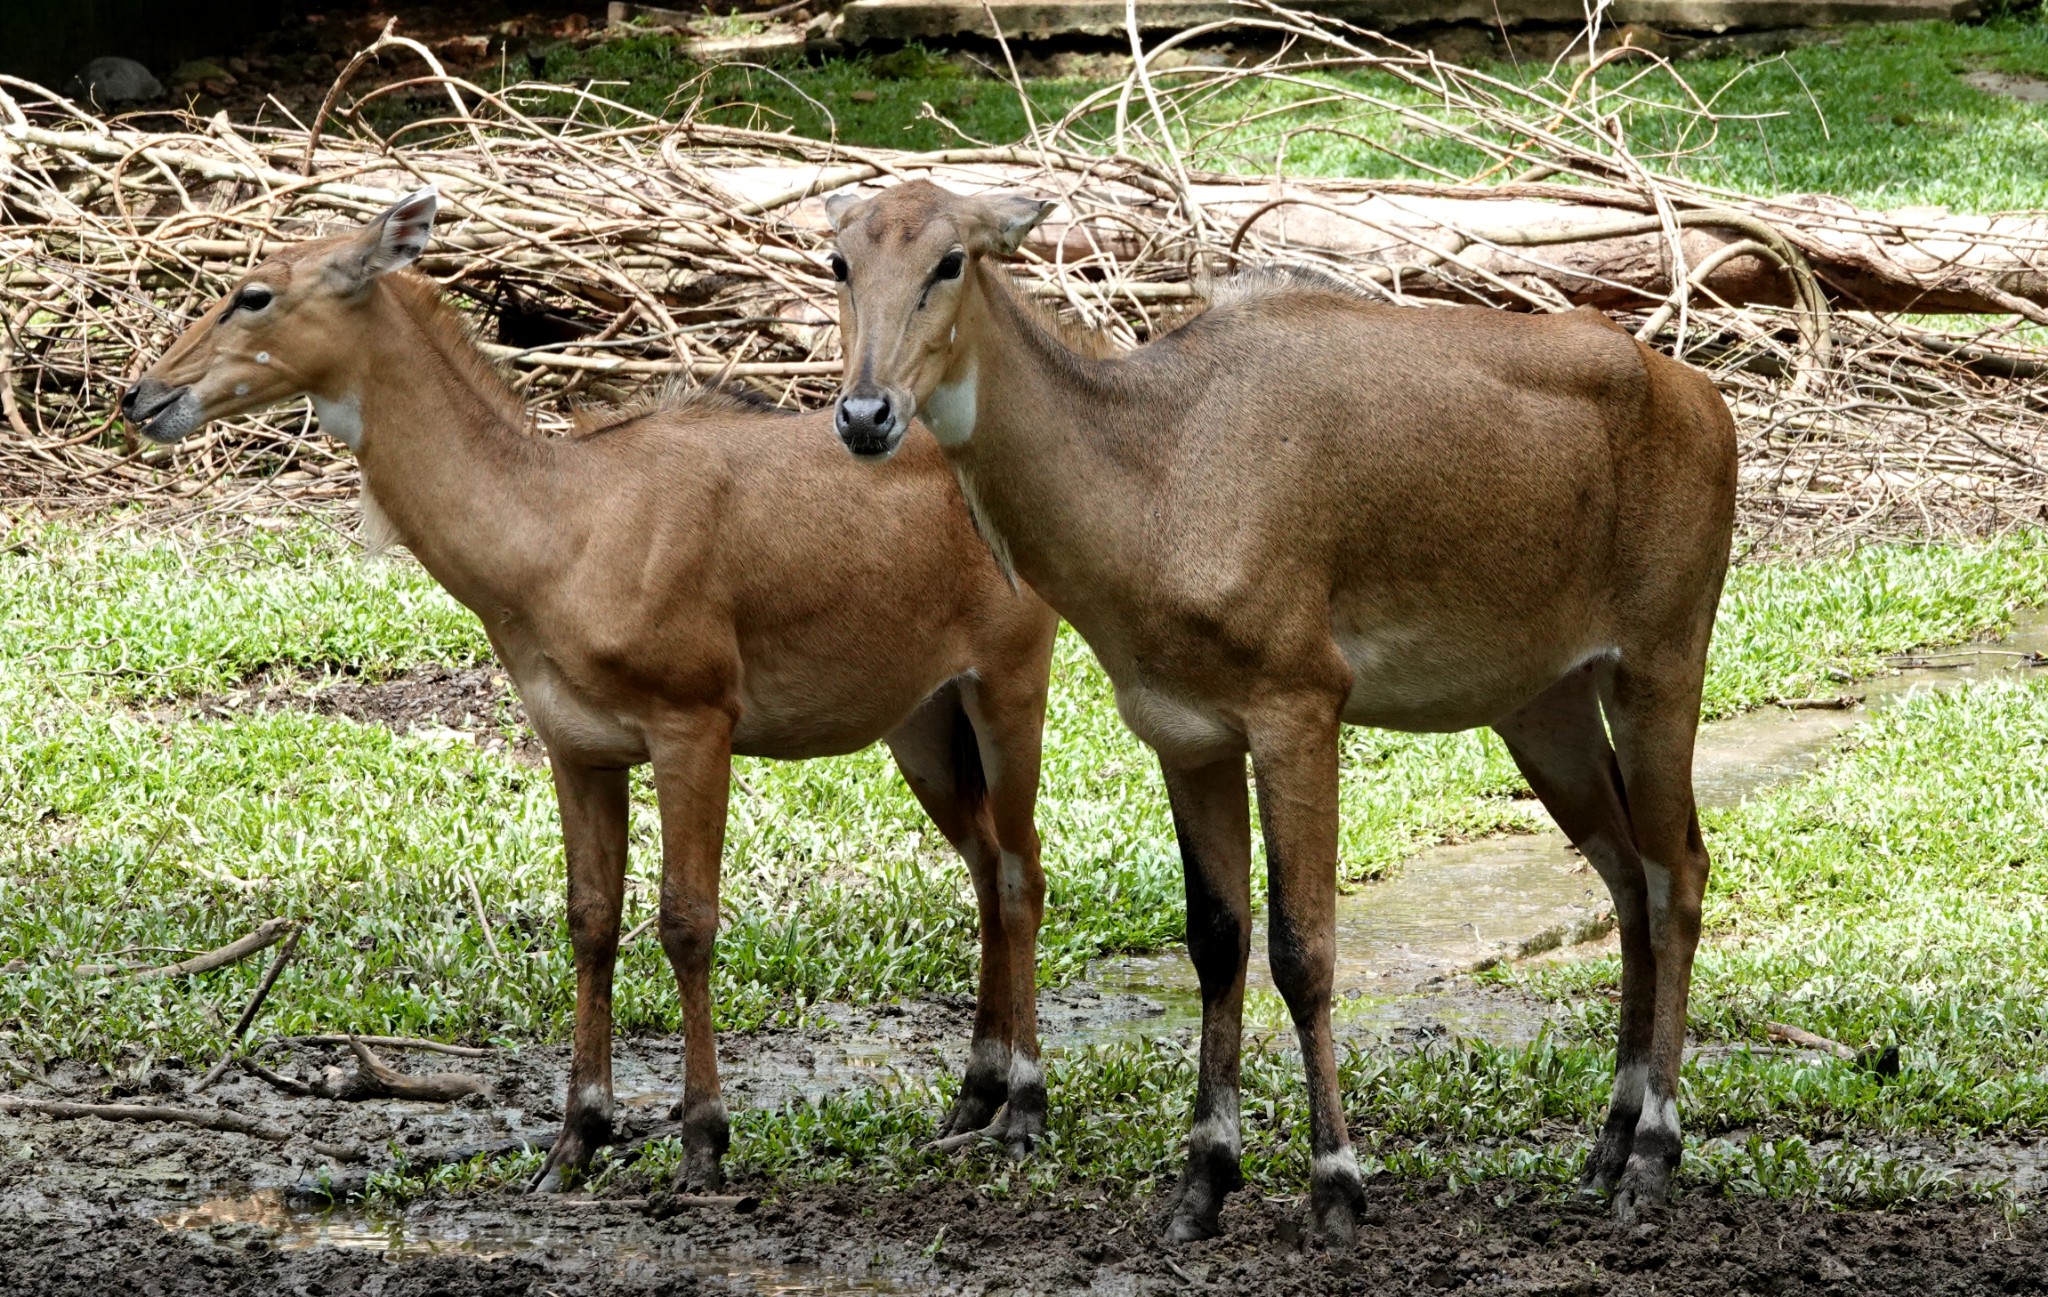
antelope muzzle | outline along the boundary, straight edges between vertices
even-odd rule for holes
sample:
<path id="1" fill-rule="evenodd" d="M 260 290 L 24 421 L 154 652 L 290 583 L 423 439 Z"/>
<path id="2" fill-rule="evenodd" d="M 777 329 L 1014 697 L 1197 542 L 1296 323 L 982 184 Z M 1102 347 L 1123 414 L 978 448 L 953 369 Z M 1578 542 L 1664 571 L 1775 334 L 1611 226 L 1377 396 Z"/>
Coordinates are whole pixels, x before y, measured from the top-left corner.
<path id="1" fill-rule="evenodd" d="M 143 376 L 127 388 L 120 401 L 121 413 L 131 426 L 153 441 L 166 444 L 177 442 L 188 435 L 205 422 L 199 399 L 189 386 L 172 387 L 150 376 Z"/>
<path id="2" fill-rule="evenodd" d="M 885 389 L 869 390 L 850 390 L 842 391 L 835 408 L 835 427 L 845 447 L 855 456 L 866 459 L 886 459 L 898 449 L 908 429 L 911 402 L 906 396 L 892 394 Z"/>

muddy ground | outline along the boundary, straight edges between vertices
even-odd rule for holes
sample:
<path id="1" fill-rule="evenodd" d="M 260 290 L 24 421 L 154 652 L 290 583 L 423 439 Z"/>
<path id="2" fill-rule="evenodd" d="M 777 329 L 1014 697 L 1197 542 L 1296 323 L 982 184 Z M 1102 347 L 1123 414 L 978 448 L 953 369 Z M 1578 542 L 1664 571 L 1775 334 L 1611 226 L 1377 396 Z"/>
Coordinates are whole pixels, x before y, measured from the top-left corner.
<path id="1" fill-rule="evenodd" d="M 734 1185 L 759 1207 L 678 1210 L 627 1171 L 596 1200 L 492 1192 L 426 1199 L 396 1215 L 331 1204 L 402 1154 L 415 1165 L 551 1141 L 560 1112 L 567 1046 L 537 1046 L 471 1059 L 392 1051 L 387 1058 L 407 1070 L 470 1070 L 488 1081 L 488 1094 L 449 1105 L 296 1099 L 237 1071 L 203 1097 L 187 1095 L 196 1069 L 179 1059 L 117 1077 L 78 1062 L 36 1067 L 0 1043 L 0 1073 L 22 1098 L 221 1107 L 294 1132 L 287 1144 L 182 1127 L 0 1114 L 0 1294 L 69 1294 L 1018 1293 L 2017 1293 L 2048 1292 L 2048 1225 L 1973 1202 L 1861 1212 L 1694 1195 L 1633 1229 L 1615 1226 L 1599 1203 L 1542 1201 L 1518 1184 L 1442 1187 L 1384 1180 L 1370 1185 L 1368 1227 L 1355 1250 L 1336 1257 L 1302 1244 L 1300 1200 L 1238 1196 L 1218 1240 L 1168 1252 L 1155 1244 L 1167 1204 L 1104 1197 L 1090 1211 L 992 1199 L 959 1182 L 891 1192 Z M 1495 958 L 1581 957 L 1601 929 L 1583 869 L 1550 833 L 1442 847 L 1342 904 L 1339 1028 L 1398 1044 L 1452 1033 L 1527 1039 L 1551 1010 L 1461 975 Z M 964 997 L 876 1007 L 817 1006 L 807 1027 L 726 1037 L 720 1051 L 728 1103 L 767 1109 L 847 1087 L 915 1081 L 962 1065 L 972 1012 Z M 151 708 L 165 720 L 296 707 L 407 731 L 456 731 L 520 759 L 540 757 L 504 678 L 497 670 L 424 667 L 386 682 L 262 677 L 228 693 Z M 1183 955 L 1169 951 L 1101 962 L 1085 983 L 1041 994 L 1042 1033 L 1050 1050 L 1151 1034 L 1190 1040 L 1197 1012 Z M 1710 802 L 1803 773 L 1864 711 L 1763 711 L 1708 727 L 1701 741 L 1701 793 Z M 621 1040 L 615 1067 L 623 1137 L 660 1133 L 683 1066 L 679 1039 Z M 1992 1141 L 1976 1146 L 1890 1146 L 1880 1151 L 1953 1170 L 1961 1180 L 2003 1180 L 2030 1205 L 2048 1191 L 2048 1144 Z M 1983 662 L 1945 661 L 1856 686 L 1872 708 L 1911 685 L 1953 683 L 2048 646 L 2048 620 L 2031 618 Z M 278 1072 L 307 1079 L 346 1057 L 336 1048 L 300 1045 L 265 1055 Z M 314 1142 L 360 1150 L 363 1161 L 335 1162 Z"/>
<path id="2" fill-rule="evenodd" d="M 683 1209 L 627 1172 L 595 1199 L 496 1192 L 426 1199 L 395 1215 L 327 1205 L 324 1191 L 357 1185 L 366 1168 L 316 1155 L 311 1139 L 360 1146 L 379 1167 L 398 1149 L 423 1160 L 552 1136 L 566 1053 L 555 1046 L 466 1059 L 394 1054 L 407 1069 L 464 1068 L 489 1078 L 491 1095 L 450 1104 L 297 1100 L 239 1074 L 218 1086 L 209 1103 L 291 1128 L 302 1137 L 286 1145 L 176 1126 L 0 1117 L 0 1292 L 32 1297 L 102 1294 L 570 1294 L 740 1292 L 1075 1293 L 2048 1293 L 2048 1227 L 1974 1203 L 1862 1212 L 1693 1195 L 1634 1227 L 1614 1225 L 1601 1203 L 1543 1201 L 1522 1185 L 1486 1184 L 1459 1189 L 1379 1180 L 1369 1186 L 1367 1228 L 1351 1253 L 1334 1256 L 1301 1241 L 1301 1202 L 1240 1194 L 1225 1214 L 1221 1239 L 1169 1251 L 1156 1244 L 1165 1202 L 1104 1200 L 1087 1210 L 992 1199 L 961 1183 L 892 1192 L 737 1183 L 730 1191 L 759 1201 Z M 965 1005 L 928 1001 L 902 1010 L 847 1012 L 816 1028 L 735 1038 L 723 1053 L 736 1108 L 956 1065 L 969 1022 Z M 677 1041 L 622 1041 L 618 1077 L 626 1133 L 659 1131 L 682 1061 Z M 181 1105 L 194 1073 L 175 1061 L 123 1085 L 75 1063 L 39 1071 L 16 1094 Z M 1083 989 L 1046 996 L 1049 1037 L 1143 1010 Z M 310 1075 L 340 1053 L 314 1045 L 271 1057 L 280 1071 Z M 1987 1172 L 2009 1177 L 2015 1148 L 1983 1156 Z"/>
<path id="3" fill-rule="evenodd" d="M 1876 1212 L 1801 1210 L 1761 1200 L 1686 1200 L 1636 1227 L 1616 1226 L 1598 1203 L 1518 1200 L 1509 1186 L 1482 1185 L 1451 1192 L 1391 1184 L 1369 1185 L 1367 1227 L 1354 1250 L 1335 1256 L 1300 1242 L 1298 1203 L 1247 1199 L 1226 1210 L 1222 1238 L 1169 1251 L 1153 1243 L 1164 1217 L 1162 1203 L 1107 1204 L 1099 1211 L 1060 1211 L 986 1199 L 959 1185 L 880 1194 L 825 1190 L 766 1197 L 753 1211 L 696 1209 L 665 1215 L 662 1198 L 609 1202 L 515 1199 L 488 1208 L 431 1205 L 411 1210 L 402 1223 L 347 1231 L 254 1197 L 219 1201 L 213 1217 L 172 1216 L 173 1229 L 130 1200 L 106 1200 L 90 1191 L 61 1201 L 25 1202 L 14 1170 L 0 1193 L 0 1291 L 31 1297 L 82 1294 L 565 1294 L 744 1292 L 1582 1294 L 1876 1293 L 1971 1294 L 2048 1292 L 2048 1240 L 2036 1220 L 2013 1227 L 1994 1209 L 1955 1206 Z"/>

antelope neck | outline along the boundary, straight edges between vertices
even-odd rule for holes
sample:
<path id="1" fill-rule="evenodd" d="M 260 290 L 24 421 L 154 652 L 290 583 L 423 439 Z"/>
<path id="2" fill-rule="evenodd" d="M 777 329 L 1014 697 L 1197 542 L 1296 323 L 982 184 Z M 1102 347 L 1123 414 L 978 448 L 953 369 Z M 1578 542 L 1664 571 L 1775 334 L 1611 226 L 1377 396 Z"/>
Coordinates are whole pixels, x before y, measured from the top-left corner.
<path id="1" fill-rule="evenodd" d="M 945 405 L 968 410 L 972 432 L 960 438 L 935 429 L 973 510 L 999 557 L 1013 560 L 1016 572 L 1058 602 L 1063 587 L 1091 577 L 1090 554 L 1131 554 L 1142 541 L 1143 508 L 1153 489 L 1136 465 L 1115 454 L 1115 442 L 1144 398 L 1122 360 L 1102 360 L 1077 353 L 1015 296 L 1003 270 L 983 264 L 957 330 L 962 344 L 951 368 Z"/>
<path id="2" fill-rule="evenodd" d="M 395 289 L 379 286 L 374 317 L 349 380 L 317 400 L 321 418 L 339 417 L 338 435 L 352 433 L 365 488 L 402 540 L 441 585 L 480 613 L 515 605 L 549 554 L 573 550 L 574 511 L 566 509 L 553 470 L 561 447 L 529 434 L 508 418 L 509 392 L 490 392 L 485 360 L 453 350 L 468 344 L 426 320 Z"/>

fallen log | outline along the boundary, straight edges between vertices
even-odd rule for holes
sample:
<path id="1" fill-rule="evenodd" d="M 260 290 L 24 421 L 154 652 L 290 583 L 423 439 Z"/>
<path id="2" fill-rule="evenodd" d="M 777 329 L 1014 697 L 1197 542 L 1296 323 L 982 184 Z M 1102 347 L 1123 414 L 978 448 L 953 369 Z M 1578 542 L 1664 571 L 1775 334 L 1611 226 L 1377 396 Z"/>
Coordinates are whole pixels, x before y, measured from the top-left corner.
<path id="1" fill-rule="evenodd" d="M 1231 245 L 1262 257 L 1315 257 L 1398 270 L 1400 291 L 1411 296 L 1529 307 L 1531 284 L 1542 283 L 1566 304 L 1612 310 L 1652 307 L 1678 290 L 1677 268 L 1716 264 L 1694 287 L 1729 305 L 1797 306 L 1799 285 L 1767 251 L 1752 248 L 1715 260 L 1768 228 L 1804 255 L 1832 306 L 1879 312 L 2017 314 L 2048 324 L 2048 218 L 2037 214 L 1963 215 L 1927 207 L 1875 213 L 1827 196 L 1799 195 L 1680 205 L 1677 220 L 1657 215 L 1639 194 L 1587 185 L 1525 183 L 1497 186 L 1347 180 L 1267 182 L 1206 178 L 1186 186 L 1186 198 Z M 660 212 L 597 192 L 577 212 L 545 211 L 512 204 L 465 176 L 438 177 L 451 208 L 489 214 L 486 221 L 438 234 L 441 247 L 474 255 L 536 234 L 557 245 L 646 249 L 645 265 L 622 267 L 651 286 L 669 286 L 676 257 L 720 255 L 815 270 L 817 258 L 789 245 L 788 233 L 824 236 L 823 194 L 876 178 L 925 178 L 957 190 L 1022 189 L 1068 199 L 1068 209 L 1036 230 L 1026 248 L 1051 261 L 1086 264 L 1159 257 L 1158 229 L 1179 223 L 1178 197 L 1141 170 L 1110 159 L 1017 147 L 913 153 L 864 149 L 861 163 L 689 162 L 687 181 L 730 197 L 725 213 L 779 218 L 770 237 L 752 237 L 712 204 L 677 200 Z M 348 181 L 308 181 L 275 167 L 155 141 L 139 133 L 66 131 L 23 125 L 4 132 L 22 145 L 99 162 L 137 156 L 200 181 L 290 184 L 299 203 L 327 203 L 349 212 L 394 201 L 419 183 L 416 171 L 365 162 Z M 214 228 L 156 236 L 158 253 L 199 263 L 239 261 L 261 250 L 256 239 L 222 239 Z M 25 264 L 4 274 L 43 277 Z M 693 133 L 721 139 L 728 133 L 704 127 Z"/>
<path id="2" fill-rule="evenodd" d="M 182 1124 L 213 1131 L 238 1134 L 272 1143 L 285 1143 L 295 1138 L 297 1133 L 240 1113 L 223 1110 L 205 1110 L 146 1105 L 86 1103 L 0 1096 L 0 1112 L 39 1114 L 60 1120 L 95 1118 L 112 1121 Z M 366 1156 L 356 1147 L 311 1141 L 315 1153 L 340 1161 L 364 1161 Z"/>
<path id="3" fill-rule="evenodd" d="M 2048 217 L 1958 215 L 1934 208 L 1875 213 L 1826 196 L 1796 195 L 1746 202 L 1739 208 L 1682 207 L 1680 231 L 1632 195 L 1560 185 L 1541 186 L 1542 197 L 1505 195 L 1530 189 L 1387 184 L 1380 193 L 1361 182 L 1208 182 L 1189 185 L 1189 195 L 1234 247 L 1273 257 L 1310 256 L 1403 269 L 1402 291 L 1412 296 L 1529 305 L 1512 287 L 1539 280 L 1572 305 L 1635 310 L 1669 297 L 1676 287 L 1674 240 L 1689 271 L 1750 240 L 1758 226 L 1774 231 L 1804 256 L 1833 306 L 1881 312 L 2020 314 L 2048 323 Z M 906 154 L 889 158 L 890 175 L 921 177 L 963 192 L 1016 188 L 1079 200 L 1037 229 L 1026 247 L 1048 261 L 1131 260 L 1147 251 L 1145 226 L 1171 218 L 1169 199 L 1120 181 L 1095 177 L 1078 186 L 1027 162 L 952 163 Z M 785 215 L 795 225 L 822 236 L 826 227 L 820 194 L 850 184 L 863 169 L 760 165 L 703 171 L 704 177 L 752 207 L 798 193 Z M 1694 286 L 1730 305 L 1798 305 L 1796 286 L 1767 251 L 1747 249 L 1720 262 Z"/>
<path id="4" fill-rule="evenodd" d="M 347 1041 L 358 1063 L 353 1073 L 336 1065 L 325 1068 L 317 1081 L 308 1082 L 285 1076 L 247 1058 L 240 1061 L 244 1070 L 280 1090 L 296 1096 L 351 1102 L 376 1099 L 394 1099 L 444 1103 L 487 1092 L 485 1079 L 472 1074 L 444 1072 L 415 1075 L 404 1074 L 386 1065 L 361 1038 L 351 1037 Z"/>

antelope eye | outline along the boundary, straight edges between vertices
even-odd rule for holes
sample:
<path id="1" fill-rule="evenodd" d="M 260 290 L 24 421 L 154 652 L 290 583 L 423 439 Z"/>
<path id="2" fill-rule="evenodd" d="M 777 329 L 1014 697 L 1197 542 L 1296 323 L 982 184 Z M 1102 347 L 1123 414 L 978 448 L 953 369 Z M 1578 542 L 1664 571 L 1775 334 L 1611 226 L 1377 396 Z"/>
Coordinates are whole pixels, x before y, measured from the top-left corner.
<path id="1" fill-rule="evenodd" d="M 949 280 L 959 278 L 964 268 L 964 251 L 956 248 L 946 254 L 938 264 L 933 276 L 937 280 Z"/>
<path id="2" fill-rule="evenodd" d="M 835 279 L 843 284 L 848 278 L 848 267 L 844 258 L 836 253 L 832 253 L 829 264 Z"/>
<path id="3" fill-rule="evenodd" d="M 275 296 L 270 288 L 261 284 L 250 284 L 243 287 L 236 296 L 230 308 L 230 312 L 235 310 L 260 311 L 269 305 Z"/>

